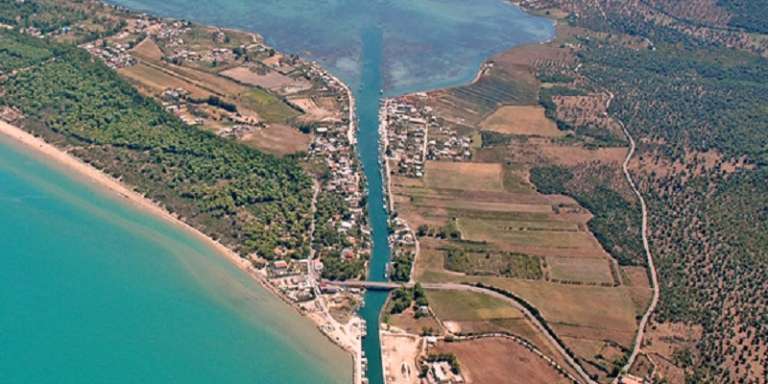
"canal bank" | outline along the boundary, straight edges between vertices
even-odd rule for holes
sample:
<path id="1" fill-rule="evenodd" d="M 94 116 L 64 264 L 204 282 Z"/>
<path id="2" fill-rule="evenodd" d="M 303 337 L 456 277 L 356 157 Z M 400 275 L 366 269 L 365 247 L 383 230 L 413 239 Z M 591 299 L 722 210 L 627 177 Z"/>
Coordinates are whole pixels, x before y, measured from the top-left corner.
<path id="1" fill-rule="evenodd" d="M 367 206 L 372 234 L 373 246 L 369 263 L 368 280 L 375 281 L 386 281 L 386 268 L 390 253 L 388 238 L 388 213 L 384 204 L 382 168 L 380 163 L 378 130 L 379 120 L 379 104 L 382 86 L 382 76 L 381 67 L 383 48 L 382 30 L 372 25 L 361 33 L 362 51 L 362 65 L 361 78 L 355 95 L 358 118 L 358 149 L 367 182 L 368 197 Z M 379 335 L 379 321 L 381 310 L 387 299 L 387 291 L 368 290 L 365 295 L 365 303 L 359 313 L 366 323 L 366 335 L 363 339 L 362 347 L 368 362 L 367 375 L 370 384 L 380 384 L 384 383 Z"/>

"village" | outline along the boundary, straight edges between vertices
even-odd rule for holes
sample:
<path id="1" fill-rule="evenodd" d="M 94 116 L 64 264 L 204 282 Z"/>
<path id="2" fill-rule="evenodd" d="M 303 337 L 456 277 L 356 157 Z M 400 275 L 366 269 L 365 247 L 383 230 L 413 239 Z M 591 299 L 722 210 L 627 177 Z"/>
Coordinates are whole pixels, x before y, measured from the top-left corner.
<path id="1" fill-rule="evenodd" d="M 382 105 L 380 114 L 383 133 L 387 134 L 387 145 L 384 149 L 387 158 L 394 166 L 394 172 L 398 175 L 415 178 L 422 178 L 425 174 L 425 162 L 429 160 L 466 161 L 471 159 L 471 137 L 460 135 L 457 130 L 441 120 L 431 107 L 425 105 L 426 94 L 417 93 L 385 100 Z"/>

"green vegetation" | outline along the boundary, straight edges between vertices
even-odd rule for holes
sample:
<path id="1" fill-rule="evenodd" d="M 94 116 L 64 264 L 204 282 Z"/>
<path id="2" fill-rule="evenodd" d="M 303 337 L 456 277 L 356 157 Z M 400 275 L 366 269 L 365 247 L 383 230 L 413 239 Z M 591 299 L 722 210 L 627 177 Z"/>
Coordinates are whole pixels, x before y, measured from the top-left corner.
<path id="1" fill-rule="evenodd" d="M 340 195 L 326 191 L 321 191 L 318 195 L 316 206 L 315 219 L 316 224 L 313 245 L 324 265 L 322 276 L 327 279 L 334 280 L 345 280 L 357 278 L 363 275 L 365 267 L 365 260 L 356 256 L 349 259 L 344 258 L 343 253 L 354 254 L 353 249 L 354 244 L 347 237 L 361 238 L 361 233 L 354 232 L 345 234 L 339 231 L 341 221 L 350 217 L 350 212 L 348 204 Z"/>
<path id="2" fill-rule="evenodd" d="M 301 113 L 292 107 L 280 98 L 272 94 L 265 90 L 259 88 L 255 88 L 241 96 L 241 103 L 247 108 L 254 110 L 263 119 L 269 122 L 278 123 L 285 123 L 301 114 Z"/>
<path id="3" fill-rule="evenodd" d="M 490 251 L 475 251 L 458 248 L 446 248 L 445 268 L 453 271 L 465 273 L 469 275 L 495 275 L 513 278 L 534 279 L 541 279 L 543 274 L 539 257 L 535 256 L 517 253 L 492 252 Z"/>
<path id="4" fill-rule="evenodd" d="M 457 218 L 451 218 L 446 224 L 438 227 L 426 225 L 420 225 L 417 229 L 416 236 L 423 237 L 427 236 L 430 237 L 441 239 L 461 240 L 462 236 L 461 232 L 457 225 Z"/>
<path id="5" fill-rule="evenodd" d="M 768 3 L 764 0 L 718 0 L 717 4 L 735 15 L 727 22 L 731 26 L 739 28 L 743 28 L 749 31 L 761 33 L 765 34 L 768 33 Z"/>
<path id="6" fill-rule="evenodd" d="M 27 28 L 32 27 L 37 29 L 44 33 L 52 32 L 71 25 L 86 18 L 86 13 L 82 10 L 77 10 L 65 5 L 60 5 L 52 2 L 44 1 L 4 1 L 0 3 L 0 23 Z"/>
<path id="7" fill-rule="evenodd" d="M 29 29 L 44 34 L 55 34 L 59 36 L 67 35 L 67 41 L 81 43 L 112 35 L 125 27 L 125 23 L 109 16 L 109 14 L 118 14 L 122 11 L 111 9 L 107 12 L 107 4 L 95 1 L 79 1 L 61 2 L 53 0 L 36 0 L 14 1 L 0 1 L 0 23 L 22 29 Z M 83 21 L 90 21 L 86 27 Z"/>
<path id="8" fill-rule="evenodd" d="M 530 175 L 530 179 L 540 193 L 547 194 L 563 194 L 567 191 L 566 187 L 566 183 L 573 179 L 573 174 L 568 168 L 557 166 L 544 166 L 531 169 Z"/>
<path id="9" fill-rule="evenodd" d="M 582 174 L 574 175 L 574 171 L 560 166 L 543 166 L 532 168 L 531 173 L 531 181 L 541 193 L 550 194 L 561 194 L 573 197 L 578 203 L 591 212 L 594 216 L 588 223 L 589 228 L 604 248 L 622 265 L 641 265 L 645 263 L 640 234 L 641 213 L 637 204 L 628 201 L 611 187 L 610 182 L 612 178 L 607 167 L 582 167 Z M 593 175 L 583 171 L 589 171 L 594 170 Z"/>
<path id="10" fill-rule="evenodd" d="M 9 31 L 0 34 L 0 72 L 8 72 L 17 69 L 23 68 L 41 62 L 50 58 L 56 54 L 58 47 L 52 45 L 40 39 L 24 35 L 20 35 Z"/>
<path id="11" fill-rule="evenodd" d="M 114 176 L 119 177 L 153 200 L 157 201 L 195 226 L 245 255 L 254 253 L 270 259 L 280 255 L 303 256 L 294 252 L 304 248 L 310 220 L 311 182 L 294 160 L 282 160 L 185 125 L 154 102 L 141 96 L 115 73 L 80 49 L 59 44 L 34 42 L 13 32 L 1 31 L 0 41 L 12 43 L 15 60 L 10 64 L 3 62 L 6 70 L 19 66 L 28 66 L 25 70 L 7 78 L 0 85 L 5 94 L 0 103 L 20 109 L 25 114 L 24 127 L 54 143 L 68 146 L 73 154 Z M 54 55 L 57 60 L 44 60 Z"/>
<path id="12" fill-rule="evenodd" d="M 390 279 L 393 281 L 406 282 L 410 280 L 410 275 L 414 258 L 413 253 L 409 252 L 404 252 L 394 256 L 391 262 Z"/>
<path id="13" fill-rule="evenodd" d="M 746 156 L 752 162 L 765 164 L 768 160 L 765 153 L 768 146 L 768 111 L 763 103 L 768 96 L 768 60 L 738 52 L 719 50 L 686 48 L 677 50 L 671 46 L 661 47 L 654 51 L 646 50 L 638 51 L 621 47 L 590 45 L 588 55 L 584 55 L 584 73 L 599 84 L 614 92 L 616 96 L 609 112 L 629 126 L 635 134 L 665 143 L 659 150 L 672 160 L 680 160 L 691 150 L 705 152 L 714 149 L 728 158 Z M 725 62 L 719 56 L 728 56 L 730 62 Z M 643 107 L 645 103 L 653 103 L 653 108 Z"/>
<path id="14" fill-rule="evenodd" d="M 429 304 L 427 299 L 426 292 L 418 282 L 413 288 L 399 288 L 392 291 L 388 306 L 388 312 L 391 314 L 398 314 L 403 312 L 407 309 L 412 307 L 414 304 L 418 307 L 426 306 Z M 417 317 L 421 316 L 417 311 Z"/>

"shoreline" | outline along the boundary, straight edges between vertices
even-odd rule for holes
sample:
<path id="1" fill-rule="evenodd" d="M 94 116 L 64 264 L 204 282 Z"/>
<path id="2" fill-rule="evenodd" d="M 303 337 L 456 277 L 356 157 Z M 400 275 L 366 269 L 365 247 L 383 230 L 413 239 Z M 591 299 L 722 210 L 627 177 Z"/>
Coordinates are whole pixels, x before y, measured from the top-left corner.
<path id="1" fill-rule="evenodd" d="M 158 203 L 131 189 L 129 185 L 105 173 L 66 151 L 47 142 L 43 139 L 0 119 L 0 136 L 7 139 L 13 145 L 17 145 L 22 149 L 27 150 L 60 168 L 73 172 L 75 177 L 80 178 L 108 195 L 156 217 L 182 230 L 195 237 L 249 276 L 263 288 L 294 310 L 301 316 L 306 318 L 314 324 L 316 329 L 332 343 L 350 355 L 353 361 L 353 383 L 360 383 L 360 349 L 356 351 L 351 350 L 322 329 L 322 319 L 304 313 L 273 286 L 246 260 L 220 242 L 210 237 L 182 220 L 177 216 L 169 212 Z"/>

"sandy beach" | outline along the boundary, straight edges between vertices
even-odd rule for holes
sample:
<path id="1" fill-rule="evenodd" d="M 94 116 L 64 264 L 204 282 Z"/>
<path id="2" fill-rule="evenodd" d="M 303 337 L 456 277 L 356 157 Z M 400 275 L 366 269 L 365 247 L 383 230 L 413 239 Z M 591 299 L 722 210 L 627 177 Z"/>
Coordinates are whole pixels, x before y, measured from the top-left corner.
<path id="1" fill-rule="evenodd" d="M 284 297 L 272 286 L 267 282 L 264 276 L 254 269 L 251 263 L 218 241 L 214 240 L 169 212 L 160 205 L 133 190 L 126 184 L 84 162 L 78 158 L 17 127 L 0 120 L 0 136 L 8 138 L 11 142 L 42 156 L 47 160 L 76 173 L 80 177 L 133 206 L 182 228 L 202 241 L 257 281 L 262 286 L 301 313 L 299 309 Z M 307 316 L 332 342 L 352 355 L 354 367 L 354 375 L 353 382 L 359 383 L 360 373 L 360 352 L 358 347 L 360 343 L 359 339 L 348 330 L 335 329 L 330 333 L 322 329 L 328 324 L 326 319 L 322 316 Z"/>
<path id="2" fill-rule="evenodd" d="M 249 271 L 250 264 L 233 251 L 219 242 L 212 239 L 193 227 L 182 221 L 177 217 L 166 210 L 155 202 L 136 192 L 120 181 L 104 173 L 74 156 L 17 127 L 0 120 L 0 134 L 11 139 L 15 142 L 54 162 L 59 165 L 75 172 L 97 186 L 102 187 L 110 193 L 145 211 L 183 228 L 203 241 L 244 271 Z"/>

